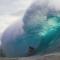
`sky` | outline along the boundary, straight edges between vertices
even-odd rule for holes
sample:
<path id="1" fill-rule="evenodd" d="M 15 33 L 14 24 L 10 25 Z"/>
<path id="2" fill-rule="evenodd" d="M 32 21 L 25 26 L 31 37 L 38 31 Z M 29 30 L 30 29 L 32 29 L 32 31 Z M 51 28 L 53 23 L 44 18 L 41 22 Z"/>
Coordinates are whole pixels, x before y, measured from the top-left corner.
<path id="1" fill-rule="evenodd" d="M 52 6 L 55 7 L 56 10 L 60 10 L 60 0 L 49 0 L 49 2 L 51 6 L 52 8 Z"/>
<path id="2" fill-rule="evenodd" d="M 23 16 L 26 10 L 31 4 L 34 0 L 0 0 L 0 34 L 2 34 L 8 26 L 17 21 L 22 19 Z M 59 6 L 60 8 L 60 0 L 49 0 L 49 3 L 51 7 L 52 5 L 57 9 L 55 10 L 60 10 Z M 38 0 L 40 1 L 42 1 L 40 0 Z M 45 0 L 42 0 L 43 1 Z"/>
<path id="3" fill-rule="evenodd" d="M 27 8 L 32 2 L 32 0 L 0 0 L 0 33 L 2 33 L 8 26 L 16 21 L 21 19 L 24 13 Z"/>

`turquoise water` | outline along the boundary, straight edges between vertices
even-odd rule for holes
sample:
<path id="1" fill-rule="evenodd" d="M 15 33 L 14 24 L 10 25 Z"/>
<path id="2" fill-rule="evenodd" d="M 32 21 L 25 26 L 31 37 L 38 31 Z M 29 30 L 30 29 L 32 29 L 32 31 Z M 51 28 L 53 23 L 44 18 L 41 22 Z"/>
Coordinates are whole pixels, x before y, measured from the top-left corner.
<path id="1" fill-rule="evenodd" d="M 43 37 L 41 41 L 40 42 L 40 46 L 39 44 L 38 50 L 39 52 L 43 52 L 47 50 L 47 53 L 50 46 L 51 47 L 53 46 L 52 44 L 56 43 L 56 40 L 57 42 L 59 38 L 60 40 L 60 21 L 59 17 L 53 16 L 55 17 L 52 17 L 48 18 L 48 22 L 47 20 L 48 24 L 48 28 L 47 26 L 43 26 L 47 28 L 42 30 L 44 31 L 42 32 L 43 34 L 42 33 Z M 54 49 L 56 47 L 54 46 L 55 47 L 50 49 Z M 51 44 L 51 42 L 52 42 L 52 43 Z M 52 52 L 52 51 L 51 50 L 51 52 Z"/>
<path id="2" fill-rule="evenodd" d="M 41 25 L 38 26 L 37 24 L 34 28 L 33 26 L 31 28 L 29 27 L 30 29 L 27 30 L 27 32 L 28 34 L 31 34 L 31 37 L 28 37 L 28 40 L 26 42 L 29 41 L 30 46 L 35 47 L 36 48 L 37 53 L 43 53 L 44 54 L 44 53 L 51 52 L 52 53 L 53 51 L 56 51 L 57 48 L 59 49 L 57 45 L 59 44 L 57 42 L 59 42 L 59 39 L 60 39 L 60 17 L 56 15 L 56 16 L 52 16 L 47 18 L 47 21 L 44 21 L 41 23 Z M 55 46 L 57 46 L 55 50 Z M 29 25 L 30 27 L 31 25 Z M 31 40 L 29 41 L 29 39 Z M 38 44 L 36 45 L 36 43 Z M 35 45 L 34 42 L 35 42 Z M 32 42 L 30 43 L 30 42 Z M 36 46 L 38 46 L 36 47 Z M 32 40 L 32 41 L 31 41 Z M 36 45 L 36 46 L 35 46 Z M 60 46 L 60 45 L 59 45 Z M 50 49 L 50 50 L 49 49 Z M 58 51 L 57 52 L 58 52 Z"/>

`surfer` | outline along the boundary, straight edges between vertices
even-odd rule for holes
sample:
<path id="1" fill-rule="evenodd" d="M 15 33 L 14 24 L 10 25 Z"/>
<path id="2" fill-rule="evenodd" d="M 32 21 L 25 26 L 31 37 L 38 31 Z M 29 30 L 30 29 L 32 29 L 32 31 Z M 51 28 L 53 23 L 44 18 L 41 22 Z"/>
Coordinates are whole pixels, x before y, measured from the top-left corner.
<path id="1" fill-rule="evenodd" d="M 35 53 L 35 48 L 34 48 L 30 46 L 28 50 L 28 56 L 34 55 Z"/>

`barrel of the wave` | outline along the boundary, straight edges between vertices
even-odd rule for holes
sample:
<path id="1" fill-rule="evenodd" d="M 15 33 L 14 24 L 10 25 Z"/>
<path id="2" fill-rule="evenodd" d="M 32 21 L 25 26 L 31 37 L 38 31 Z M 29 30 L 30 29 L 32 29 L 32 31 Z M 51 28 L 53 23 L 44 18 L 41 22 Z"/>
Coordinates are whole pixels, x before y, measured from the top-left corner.
<path id="1" fill-rule="evenodd" d="M 48 49 L 54 45 L 55 41 L 58 41 L 60 34 L 60 17 L 56 15 L 57 16 L 52 15 L 51 14 L 49 18 L 48 16 L 47 26 L 43 26 L 46 28 L 42 31 L 43 32 L 39 34 L 44 37 L 41 39 L 43 40 L 41 40 L 39 45 L 37 49 L 37 52 L 40 53 L 44 54 L 48 52 Z M 54 47 L 52 48 L 49 50 L 53 49 L 55 48 Z M 54 41 L 53 42 L 53 43 L 50 42 Z M 42 33 L 43 33 L 43 34 L 42 35 Z M 54 51 L 55 51 L 56 50 L 54 50 Z M 51 52 L 52 52 L 53 51 L 51 51 Z M 49 51 L 49 52 L 50 52 L 50 51 Z"/>

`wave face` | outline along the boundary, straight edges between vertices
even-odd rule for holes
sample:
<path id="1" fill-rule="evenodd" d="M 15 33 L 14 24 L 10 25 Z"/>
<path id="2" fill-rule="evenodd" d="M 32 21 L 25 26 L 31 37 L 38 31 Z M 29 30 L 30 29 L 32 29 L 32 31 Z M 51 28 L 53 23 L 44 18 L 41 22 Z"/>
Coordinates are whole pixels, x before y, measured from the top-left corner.
<path id="1" fill-rule="evenodd" d="M 49 8 L 48 5 L 44 4 L 46 5 L 41 5 L 38 3 L 34 4 L 32 4 L 34 5 L 30 7 L 25 16 L 23 20 L 25 24 L 25 30 L 28 34 L 32 34 L 33 35 L 30 35 L 34 37 L 35 39 L 33 39 L 31 37 L 32 41 L 34 40 L 35 41 L 36 38 L 37 41 L 38 41 L 37 48 L 36 48 L 38 53 L 42 53 L 42 54 L 47 53 L 58 52 L 60 50 L 59 46 L 60 48 L 60 42 L 59 44 L 60 38 L 60 18 L 59 14 L 60 16 L 60 12 L 55 10 L 54 8 Z"/>
<path id="2" fill-rule="evenodd" d="M 55 10 L 56 9 L 51 9 L 47 6 L 49 5 L 44 4 L 42 5 L 38 3 L 33 3 L 30 7 L 25 14 L 23 18 L 24 25 L 23 28 L 25 33 L 21 34 L 21 31 L 19 32 L 20 33 L 15 35 L 17 36 L 14 35 L 16 31 L 17 28 L 17 31 L 21 30 L 18 26 L 20 23 L 16 26 L 16 25 L 12 27 L 12 26 L 7 29 L 3 35 L 2 40 L 2 46 L 3 50 L 6 55 L 6 56 L 11 57 L 28 56 L 27 55 L 29 48 L 30 47 L 34 47 L 32 48 L 36 49 L 36 53 L 42 54 L 55 52 L 59 52 L 60 48 L 60 15 L 59 17 L 60 12 Z"/>

